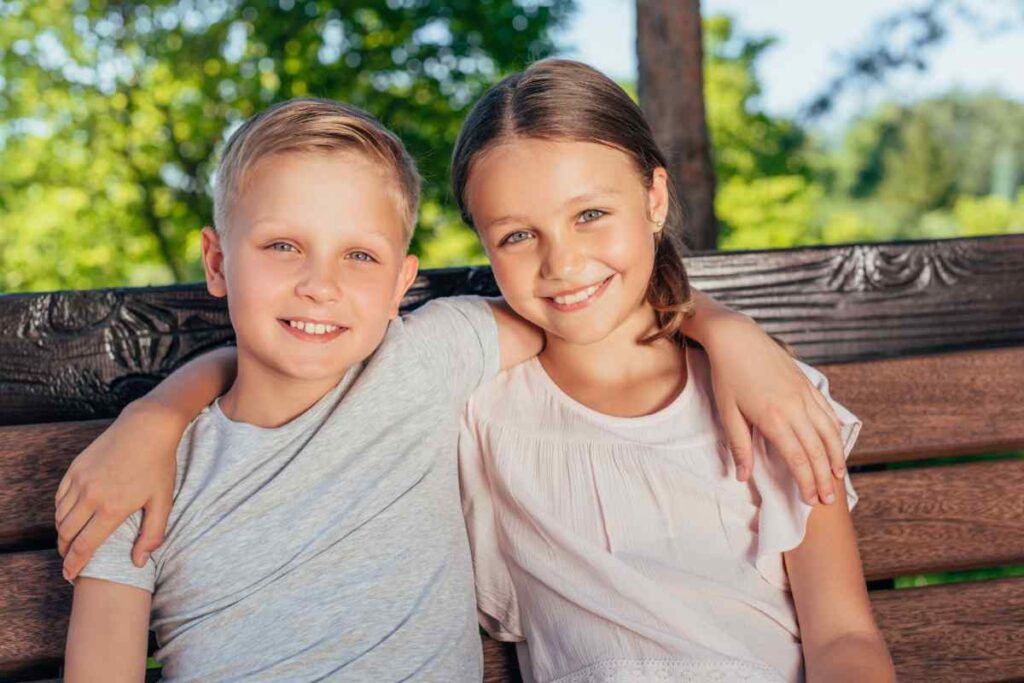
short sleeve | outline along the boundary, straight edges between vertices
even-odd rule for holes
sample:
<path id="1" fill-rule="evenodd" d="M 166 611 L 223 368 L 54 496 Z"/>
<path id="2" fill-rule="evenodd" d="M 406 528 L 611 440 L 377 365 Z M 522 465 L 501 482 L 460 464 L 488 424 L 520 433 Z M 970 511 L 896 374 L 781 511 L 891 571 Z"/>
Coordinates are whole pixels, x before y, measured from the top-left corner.
<path id="1" fill-rule="evenodd" d="M 142 512 L 136 512 L 117 528 L 101 545 L 81 572 L 79 576 L 105 580 L 137 587 L 152 593 L 155 588 L 156 569 L 154 559 L 150 558 L 144 567 L 140 568 L 134 565 L 131 558 L 131 552 L 140 528 Z"/>
<path id="2" fill-rule="evenodd" d="M 484 445 L 473 415 L 472 400 L 463 415 L 459 439 L 459 470 L 462 505 L 472 556 L 479 623 L 494 640 L 513 642 L 524 641 L 514 585 L 500 546 L 492 489 L 484 457 Z"/>
<path id="3" fill-rule="evenodd" d="M 780 554 L 800 546 L 805 534 L 807 521 L 813 508 L 802 500 L 799 489 L 783 458 L 772 452 L 765 457 L 771 448 L 760 433 L 755 433 L 754 446 L 757 461 L 751 478 L 761 500 L 759 513 L 758 540 L 755 563 L 758 571 L 771 583 L 784 587 L 789 586 Z M 831 398 L 827 378 L 817 369 L 798 361 L 800 368 L 827 400 L 840 420 L 844 457 L 848 459 L 861 429 L 862 422 L 843 406 Z M 857 496 L 848 474 L 844 480 L 848 506 L 852 510 L 857 501 Z"/>
<path id="4" fill-rule="evenodd" d="M 420 351 L 424 363 L 435 372 L 452 392 L 455 400 L 460 404 L 466 401 L 471 393 L 484 381 L 496 375 L 500 368 L 500 353 L 496 320 L 490 306 L 484 298 L 473 296 L 435 299 L 404 318 L 403 323 L 413 343 Z"/>

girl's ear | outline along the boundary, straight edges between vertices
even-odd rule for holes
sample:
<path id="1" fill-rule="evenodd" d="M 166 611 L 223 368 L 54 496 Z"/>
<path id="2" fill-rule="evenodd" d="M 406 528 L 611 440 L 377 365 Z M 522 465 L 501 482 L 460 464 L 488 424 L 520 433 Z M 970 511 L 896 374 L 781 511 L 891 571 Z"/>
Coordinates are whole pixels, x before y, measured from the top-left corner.
<path id="1" fill-rule="evenodd" d="M 208 291 L 212 295 L 219 298 L 225 297 L 227 293 L 224 271 L 224 252 L 222 248 L 220 237 L 212 227 L 204 227 L 202 234 L 202 255 Z"/>
<path id="2" fill-rule="evenodd" d="M 669 208 L 669 200 L 668 177 L 666 170 L 662 167 L 657 167 L 652 172 L 651 184 L 647 191 L 648 199 L 648 216 L 652 223 L 652 231 L 657 234 L 662 230 L 667 219 Z"/>

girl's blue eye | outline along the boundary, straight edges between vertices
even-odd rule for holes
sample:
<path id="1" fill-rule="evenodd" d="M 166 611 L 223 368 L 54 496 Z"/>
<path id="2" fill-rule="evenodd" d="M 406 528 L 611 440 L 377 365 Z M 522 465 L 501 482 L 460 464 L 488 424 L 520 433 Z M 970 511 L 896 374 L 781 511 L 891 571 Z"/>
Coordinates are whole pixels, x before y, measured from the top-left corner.
<path id="1" fill-rule="evenodd" d="M 528 231 L 520 230 L 509 234 L 502 240 L 501 245 L 510 244 L 515 244 L 529 239 L 531 235 Z"/>
<path id="2" fill-rule="evenodd" d="M 598 219 L 605 215 L 605 212 L 597 209 L 586 209 L 579 216 L 580 221 L 584 223 L 588 223 Z"/>
<path id="3" fill-rule="evenodd" d="M 293 244 L 285 242 L 274 242 L 267 247 L 273 251 L 288 252 L 292 252 L 296 250 Z"/>
<path id="4" fill-rule="evenodd" d="M 364 251 L 357 251 L 349 253 L 348 257 L 353 260 L 363 262 L 375 262 L 376 260 L 371 255 Z"/>

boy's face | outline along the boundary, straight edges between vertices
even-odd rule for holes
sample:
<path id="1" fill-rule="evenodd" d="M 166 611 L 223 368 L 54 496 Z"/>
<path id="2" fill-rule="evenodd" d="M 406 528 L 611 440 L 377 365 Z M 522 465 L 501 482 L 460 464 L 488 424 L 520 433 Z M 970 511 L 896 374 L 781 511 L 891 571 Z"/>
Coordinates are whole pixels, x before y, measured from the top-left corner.
<path id="1" fill-rule="evenodd" d="M 203 252 L 209 291 L 215 296 L 228 296 L 230 317 L 237 336 L 240 368 L 259 366 L 273 374 L 299 381 L 337 381 L 348 367 L 370 356 L 383 339 L 389 320 L 397 316 L 399 303 L 416 276 L 417 259 L 406 254 L 402 214 L 390 176 L 381 166 L 355 153 L 334 152 L 330 153 L 288 153 L 263 159 L 250 171 L 232 209 L 227 234 L 219 236 L 207 227 L 203 235 Z"/>

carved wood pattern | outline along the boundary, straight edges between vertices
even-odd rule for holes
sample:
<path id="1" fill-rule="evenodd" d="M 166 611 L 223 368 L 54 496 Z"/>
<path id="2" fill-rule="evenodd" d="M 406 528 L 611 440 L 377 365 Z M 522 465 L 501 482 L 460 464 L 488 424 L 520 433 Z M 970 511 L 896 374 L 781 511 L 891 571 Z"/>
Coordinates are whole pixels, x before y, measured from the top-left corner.
<path id="1" fill-rule="evenodd" d="M 686 260 L 694 284 L 731 306 L 755 317 L 769 331 L 789 343 L 810 363 L 837 362 L 938 351 L 1024 344 L 1024 235 L 1002 237 L 694 255 Z M 199 284 L 174 287 L 80 291 L 0 296 L 0 425 L 114 416 L 126 402 L 142 394 L 177 365 L 233 338 L 224 302 L 210 297 Z M 408 311 L 433 297 L 467 293 L 491 295 L 498 293 L 488 268 L 457 268 L 423 272 L 402 305 Z"/>

